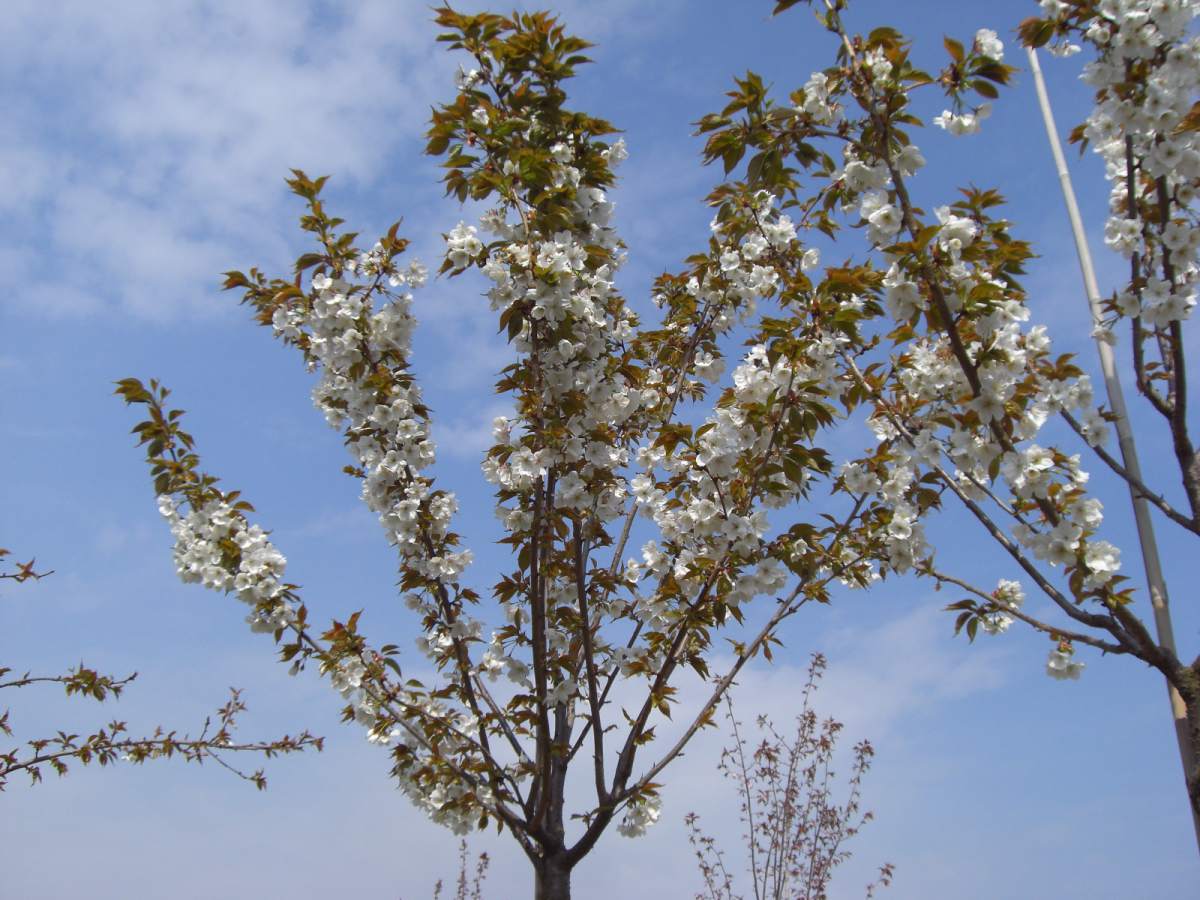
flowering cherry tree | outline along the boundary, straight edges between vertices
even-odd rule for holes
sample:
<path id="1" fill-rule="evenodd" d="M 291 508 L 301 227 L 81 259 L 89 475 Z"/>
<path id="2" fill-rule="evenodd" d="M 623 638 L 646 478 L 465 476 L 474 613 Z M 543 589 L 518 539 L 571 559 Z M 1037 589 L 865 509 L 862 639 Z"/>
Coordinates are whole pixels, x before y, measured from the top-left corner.
<path id="1" fill-rule="evenodd" d="M 607 122 L 569 109 L 563 88 L 589 47 L 549 16 L 436 13 L 446 44 L 471 56 L 453 101 L 434 110 L 427 151 L 443 158 L 447 194 L 491 204 L 478 223 L 451 229 L 439 273 L 453 278 L 477 269 L 491 283 L 486 295 L 517 355 L 496 386 L 511 402 L 483 462 L 513 562 L 484 595 L 466 582 L 472 556 L 452 527 L 457 501 L 427 473 L 435 457 L 430 420 L 409 356 L 415 324 L 410 303 L 427 276 L 394 226 L 367 250 L 320 199 L 325 180 L 296 171 L 288 184 L 307 206 L 300 225 L 316 242 L 285 277 L 230 271 L 225 282 L 317 376 L 313 403 L 345 439 L 351 473 L 398 555 L 403 600 L 420 622 L 422 663 L 359 633 L 357 615 L 318 629 L 280 554 L 244 499 L 206 472 L 164 386 L 125 379 L 117 391 L 149 413 L 138 427 L 182 579 L 237 596 L 253 630 L 270 634 L 295 672 L 313 666 L 347 699 L 345 714 L 391 753 L 393 776 L 415 804 L 458 833 L 493 822 L 509 832 L 532 862 L 537 898 L 568 898 L 571 872 L 609 827 L 636 836 L 657 819 L 661 774 L 714 712 L 745 663 L 770 650 L 781 622 L 840 583 L 861 588 L 894 574 L 914 573 L 964 589 L 956 624 L 972 637 L 1023 622 L 1050 637 L 1049 674 L 1078 677 L 1077 645 L 1137 657 L 1161 671 L 1188 703 L 1193 748 L 1200 740 L 1199 673 L 1159 645 L 1139 619 L 1114 546 L 1100 537 L 1102 505 L 1088 494 L 1082 458 L 1041 435 L 1044 423 L 1060 417 L 1119 474 L 1122 467 L 1102 450 L 1109 414 L 1096 407 L 1088 379 L 1030 318 L 1018 277 L 1032 252 L 997 215 L 999 193 L 975 188 L 925 214 L 911 188 L 924 163 L 908 98 L 919 87 L 943 90 L 952 105 L 933 122 L 952 135 L 971 135 L 1010 76 L 998 35 L 983 29 L 970 44 L 946 40 L 951 63 L 935 76 L 914 66 L 904 36 L 887 27 L 857 38 L 842 26 L 843 0 L 826 0 L 818 11 L 837 41 L 837 59 L 779 104 L 755 74 L 739 80 L 724 111 L 702 119 L 706 161 L 722 160 L 728 178 L 709 198 L 717 213 L 705 249 L 654 286 L 655 323 L 644 325 L 613 284 L 624 255 L 607 194 L 626 149 Z M 1137 347 L 1156 347 L 1156 363 L 1139 354 L 1145 389 L 1186 439 L 1180 324 L 1193 305 L 1196 159 L 1188 105 L 1198 77 L 1188 2 L 1052 3 L 1022 31 L 1031 43 L 1084 38 L 1098 47 L 1099 106 L 1087 134 L 1110 155 L 1121 141 L 1133 175 L 1113 172 L 1117 222 L 1110 230 L 1133 257 L 1133 278 L 1100 328 L 1131 319 Z M 1008 554 L 1023 580 L 1056 604 L 1062 621 L 1042 621 L 1023 608 L 1023 582 L 977 587 L 940 565 L 925 538 L 922 520 L 946 502 L 958 502 Z M 822 432 L 864 412 L 877 440 L 865 455 L 837 461 L 822 447 Z M 863 261 L 822 268 L 813 235 L 848 237 L 856 230 L 866 241 Z M 689 669 L 711 682 L 703 703 L 680 710 L 674 694 Z M 1159 98 L 1153 123 L 1129 115 L 1131 90 Z M 679 738 L 653 746 L 663 717 L 684 714 Z M 1197 518 L 1153 494 L 1158 508 L 1192 531 Z M 635 527 L 651 534 L 638 553 L 629 551 Z M 1144 9 L 1135 41 L 1126 16 Z M 591 787 L 567 779 L 575 761 Z M 1200 780 L 1188 773 L 1193 804 Z"/>
<path id="2" fill-rule="evenodd" d="M 428 414 L 408 358 L 413 333 L 412 294 L 427 278 L 424 266 L 401 262 L 406 243 L 394 227 L 367 251 L 360 250 L 319 198 L 324 182 L 296 171 L 288 184 L 308 205 L 301 224 L 317 243 L 287 278 L 228 272 L 226 287 L 240 289 L 258 317 L 318 374 L 313 403 L 344 437 L 363 496 L 398 554 L 404 600 L 421 622 L 420 646 L 431 666 L 404 665 L 396 645 L 370 645 L 353 618 L 315 632 L 298 587 L 284 580 L 284 560 L 243 499 L 206 473 L 162 385 L 128 379 L 117 388 L 127 402 L 146 405 L 150 417 L 135 429 L 147 448 L 160 509 L 175 535 L 175 562 L 181 578 L 235 595 L 247 605 L 250 628 L 272 635 L 296 670 L 315 665 L 347 699 L 346 715 L 392 752 L 393 775 L 415 804 L 458 833 L 493 821 L 509 831 L 534 865 L 537 897 L 568 897 L 570 872 L 609 827 L 636 836 L 658 818 L 659 775 L 710 717 L 740 669 L 759 652 L 769 655 L 777 626 L 810 600 L 824 600 L 832 580 L 867 581 L 865 558 L 879 526 L 854 503 L 839 517 L 773 528 L 767 511 L 791 507 L 831 473 L 828 455 L 815 444 L 818 432 L 836 421 L 822 384 L 837 346 L 818 332 L 756 315 L 756 301 L 776 294 L 779 274 L 769 265 L 730 265 L 661 283 L 662 322 L 644 328 L 613 285 L 624 255 L 605 193 L 626 150 L 607 122 L 568 109 L 562 87 L 588 48 L 547 15 L 469 16 L 442 7 L 436 15 L 450 45 L 473 56 L 454 101 L 435 111 L 427 150 L 443 157 L 449 194 L 494 202 L 477 227 L 461 223 L 447 235 L 443 274 L 478 269 L 492 282 L 487 296 L 518 356 L 496 387 L 512 401 L 511 415 L 498 419 L 482 471 L 493 485 L 514 568 L 497 579 L 487 603 L 462 578 L 473 558 L 452 528 L 456 499 L 425 473 L 435 456 Z M 711 691 L 673 745 L 651 752 L 656 725 L 673 712 L 675 685 L 686 669 L 712 680 Z M 723 370 L 718 342 L 741 323 L 753 329 L 750 345 L 704 423 L 693 428 L 678 413 L 701 399 Z M 772 250 L 815 266 L 787 215 L 766 223 Z M 592 794 L 567 797 L 567 772 L 577 757 L 591 769 Z M 639 511 L 657 530 L 636 557 L 625 553 Z M 732 663 L 710 673 L 716 634 L 734 631 Z M 618 706 L 611 697 L 618 682 L 641 698 Z M 747 608 L 765 594 L 766 610 Z"/>
<path id="3" fill-rule="evenodd" d="M 827 339 L 837 340 L 822 387 L 849 412 L 864 405 L 875 444 L 865 455 L 841 463 L 834 486 L 881 524 L 877 576 L 910 572 L 965 591 L 968 597 L 951 605 L 959 631 L 999 634 L 1019 620 L 1051 639 L 1046 672 L 1057 680 L 1079 678 L 1078 646 L 1137 658 L 1161 672 L 1178 702 L 1177 725 L 1191 806 L 1200 832 L 1200 663 L 1180 660 L 1161 618 L 1166 596 L 1152 597 L 1160 630 L 1156 638 L 1137 612 L 1135 590 L 1120 573 L 1120 550 L 1102 536 L 1103 506 L 1089 491 L 1083 454 L 1117 474 L 1173 524 L 1200 535 L 1199 462 L 1189 434 L 1183 324 L 1195 306 L 1199 239 L 1194 203 L 1200 176 L 1199 44 L 1190 29 L 1199 8 L 1186 0 L 1042 0 L 1042 14 L 1021 24 L 1022 41 L 1070 56 L 1087 42 L 1096 54 L 1082 75 L 1096 90 L 1096 107 L 1073 136 L 1101 153 L 1112 188 L 1106 242 L 1129 259 L 1129 281 L 1105 303 L 1094 334 L 1109 343 L 1127 326 L 1138 390 L 1165 422 L 1184 491 L 1184 505 L 1173 504 L 1166 487 L 1149 485 L 1104 448 L 1113 410 L 1097 406 L 1090 381 L 1069 355 L 1055 355 L 1045 326 L 1033 325 L 1019 277 L 1032 252 L 998 213 L 1004 201 L 997 191 L 971 188 L 927 213 L 913 198 L 924 158 L 910 131 L 922 125 L 909 104 L 918 88 L 942 89 L 952 105 L 932 121 L 954 137 L 974 134 L 1014 69 L 1003 63 L 1003 44 L 995 32 L 982 28 L 968 45 L 946 38 L 949 63 L 936 75 L 917 69 L 904 36 L 889 27 L 854 36 L 843 25 L 844 0 L 811 2 L 840 46 L 836 65 L 816 73 L 782 105 L 772 100 L 756 75 L 741 81 L 724 111 L 703 118 L 707 161 L 722 160 L 728 176 L 751 151 L 743 180 L 727 182 L 715 192 L 718 240 L 739 246 L 740 263 L 728 252 L 729 266 L 770 265 L 784 297 L 797 297 L 798 315 L 821 322 Z M 946 567 L 926 540 L 922 520 L 945 503 L 958 504 L 1011 559 L 1021 579 L 977 585 Z M 812 284 L 801 255 L 770 252 L 768 223 L 779 210 L 796 210 L 800 224 L 839 238 L 847 228 L 862 231 L 868 258 Z M 1024 607 L 1026 584 L 1057 606 L 1055 619 L 1036 618 Z M 1044 425 L 1061 422 L 1080 443 L 1063 446 Z M 800 1 L 782 0 L 777 14 Z"/>

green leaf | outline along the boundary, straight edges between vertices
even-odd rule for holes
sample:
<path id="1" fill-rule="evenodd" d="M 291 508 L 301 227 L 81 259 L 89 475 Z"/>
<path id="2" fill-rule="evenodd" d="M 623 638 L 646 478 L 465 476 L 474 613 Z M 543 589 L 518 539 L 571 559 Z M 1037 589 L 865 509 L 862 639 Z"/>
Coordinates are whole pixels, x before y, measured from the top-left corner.
<path id="1" fill-rule="evenodd" d="M 994 99 L 998 98 L 999 94 L 995 87 L 988 81 L 981 79 L 977 79 L 971 82 L 971 86 L 976 92 L 985 97 L 990 99 Z"/>

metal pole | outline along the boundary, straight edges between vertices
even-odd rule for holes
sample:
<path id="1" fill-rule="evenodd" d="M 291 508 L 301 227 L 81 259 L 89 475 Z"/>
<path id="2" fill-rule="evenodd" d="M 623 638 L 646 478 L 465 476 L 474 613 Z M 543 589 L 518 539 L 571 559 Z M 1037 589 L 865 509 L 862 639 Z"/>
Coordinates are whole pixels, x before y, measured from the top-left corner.
<path id="1" fill-rule="evenodd" d="M 1081 218 L 1035 50 L 1027 48 L 1038 99 L 1067 209 L 1094 325 L 1099 325 L 1103 315 L 1100 296 Z M 1169 608 L 1167 588 L 1163 574 L 1148 503 L 1130 482 L 1129 488 L 1159 645 L 1175 656 L 1176 650 Z M 1110 408 L 1115 417 L 1115 426 L 1124 467 L 1138 481 L 1144 484 L 1112 347 L 1097 334 L 1095 338 Z M 1168 682 L 1167 686 L 1185 781 L 1196 768 L 1196 760 L 1189 734 L 1186 707 L 1177 690 Z M 1198 846 L 1200 846 L 1200 815 L 1189 801 Z"/>

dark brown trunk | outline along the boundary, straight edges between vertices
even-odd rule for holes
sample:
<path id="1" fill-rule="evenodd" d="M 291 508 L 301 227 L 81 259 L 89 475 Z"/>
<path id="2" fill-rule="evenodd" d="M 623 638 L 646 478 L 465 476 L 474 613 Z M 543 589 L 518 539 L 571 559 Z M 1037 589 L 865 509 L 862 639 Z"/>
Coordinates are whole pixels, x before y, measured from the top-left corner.
<path id="1" fill-rule="evenodd" d="M 1191 801 L 1194 819 L 1197 826 L 1197 839 L 1200 844 L 1200 697 L 1193 695 L 1187 705 L 1187 727 L 1192 751 L 1190 760 L 1193 769 L 1188 774 L 1188 781 L 1189 797 Z"/>
<path id="2" fill-rule="evenodd" d="M 571 870 L 563 856 L 554 856 L 541 859 L 535 866 L 535 900 L 570 900 L 570 876 Z"/>
<path id="3" fill-rule="evenodd" d="M 1186 782 L 1198 847 L 1200 850 L 1200 657 L 1188 667 L 1180 667 L 1176 697 L 1183 702 L 1183 709 L 1175 708 L 1177 735 L 1184 764 Z M 1178 701 L 1173 697 L 1173 703 Z"/>

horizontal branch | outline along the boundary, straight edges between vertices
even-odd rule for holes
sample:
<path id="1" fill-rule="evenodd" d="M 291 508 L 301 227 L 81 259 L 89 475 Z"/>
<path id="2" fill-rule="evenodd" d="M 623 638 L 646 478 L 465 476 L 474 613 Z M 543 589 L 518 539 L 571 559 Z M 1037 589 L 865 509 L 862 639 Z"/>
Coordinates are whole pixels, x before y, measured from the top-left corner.
<path id="1" fill-rule="evenodd" d="M 1105 641 L 1082 633 L 1074 632 L 1046 623 L 1031 616 L 1012 605 L 1000 602 L 991 594 L 976 586 L 956 577 L 935 569 L 930 565 L 925 564 L 916 567 L 919 572 L 933 578 L 940 583 L 952 584 L 978 597 L 991 605 L 994 611 L 1003 613 L 1024 622 L 1040 632 L 1097 648 L 1106 653 L 1127 654 L 1132 652 L 1123 646 Z"/>

